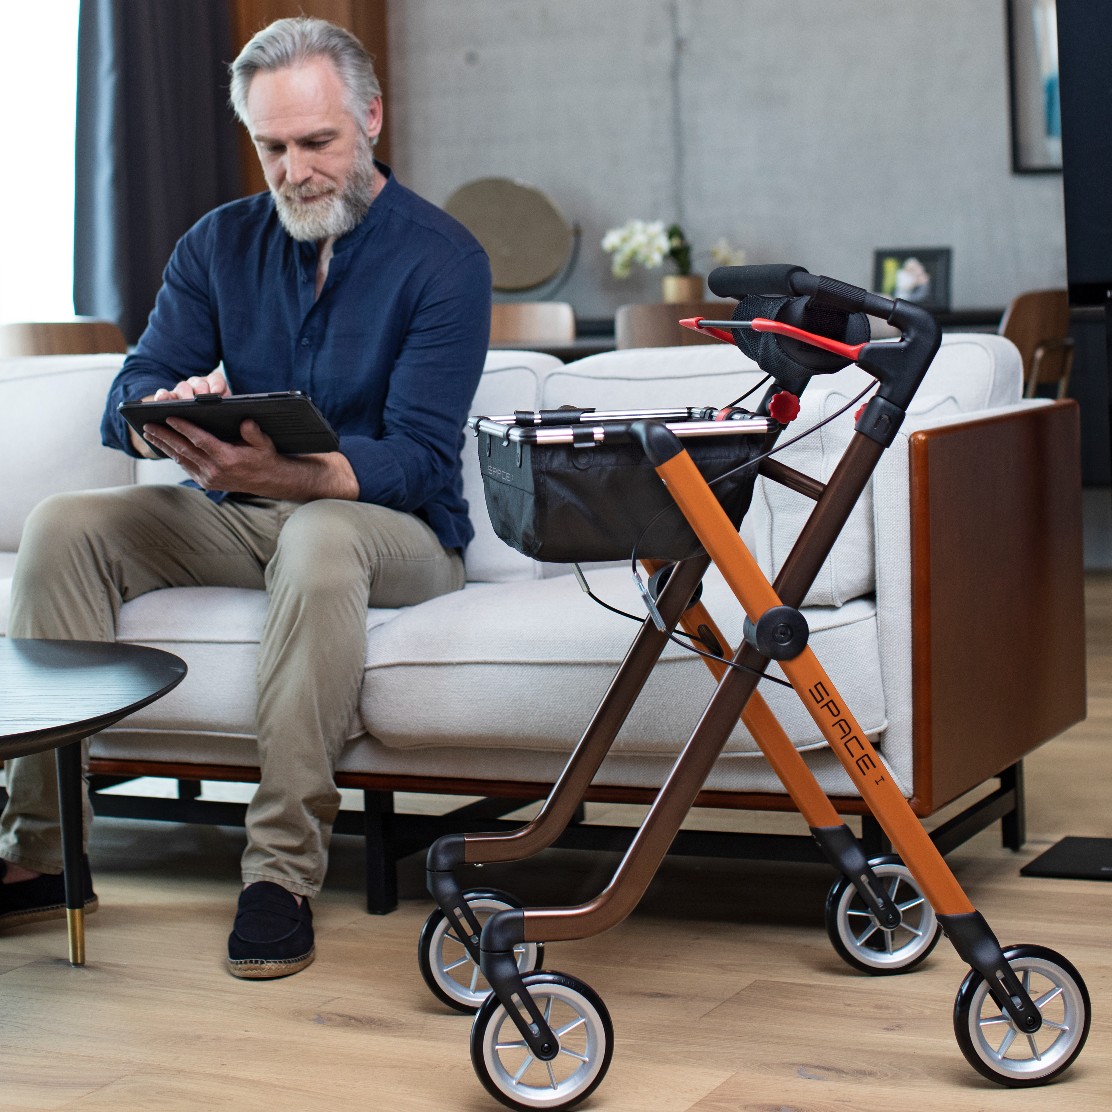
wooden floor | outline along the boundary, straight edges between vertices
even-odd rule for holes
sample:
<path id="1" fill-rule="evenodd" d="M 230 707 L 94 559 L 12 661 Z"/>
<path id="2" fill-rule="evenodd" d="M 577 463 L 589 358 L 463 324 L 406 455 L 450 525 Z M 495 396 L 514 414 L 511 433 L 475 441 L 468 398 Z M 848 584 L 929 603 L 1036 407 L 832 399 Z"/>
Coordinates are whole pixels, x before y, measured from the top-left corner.
<path id="1" fill-rule="evenodd" d="M 1094 1019 L 1088 1045 L 1069 1073 L 1049 1089 L 1005 1090 L 982 1079 L 965 1063 L 951 1032 L 953 999 L 966 970 L 944 941 L 921 968 L 903 977 L 875 978 L 855 973 L 836 956 L 825 934 L 822 907 L 831 876 L 822 868 L 689 860 L 667 862 L 638 912 L 621 927 L 593 940 L 550 946 L 546 966 L 576 975 L 600 992 L 614 1019 L 617 1046 L 608 1077 L 585 1108 L 609 1112 L 909 1110 L 1106 1110 L 1112 1107 L 1112 887 L 1105 883 L 1021 878 L 1019 867 L 1067 834 L 1112 837 L 1112 575 L 1095 574 L 1088 583 L 1089 719 L 1028 761 L 1029 842 L 1019 855 L 1000 848 L 995 830 L 981 835 L 951 857 L 957 876 L 1004 943 L 1038 943 L 1060 951 L 1081 970 L 1092 996 Z M 468 1051 L 470 1020 L 443 1010 L 424 988 L 414 959 L 418 932 L 430 908 L 419 858 L 406 863 L 401 910 L 378 919 L 361 910 L 359 843 L 340 839 L 326 891 L 315 905 L 319 957 L 307 971 L 281 982 L 244 983 L 225 973 L 222 956 L 237 884 L 241 831 L 101 820 L 91 853 L 102 909 L 88 921 L 88 965 L 74 969 L 66 962 L 64 924 L 42 924 L 0 937 L 0 1109 L 148 1110 L 478 1110 L 496 1108 L 473 1074 Z M 600 890 L 616 860 L 608 856 L 552 851 L 535 862 L 483 876 L 534 903 L 575 902 Z M 737 816 L 700 814 L 699 823 L 736 822 Z"/>

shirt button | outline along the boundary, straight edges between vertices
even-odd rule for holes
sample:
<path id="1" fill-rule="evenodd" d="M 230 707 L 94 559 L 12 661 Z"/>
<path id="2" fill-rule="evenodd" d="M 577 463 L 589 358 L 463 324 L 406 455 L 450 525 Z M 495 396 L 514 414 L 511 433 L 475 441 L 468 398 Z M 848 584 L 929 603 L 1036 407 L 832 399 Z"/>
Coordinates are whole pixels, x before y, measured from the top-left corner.
<path id="1" fill-rule="evenodd" d="M 302 347 L 308 347 L 311 341 L 307 338 L 302 338 L 300 342 Z"/>

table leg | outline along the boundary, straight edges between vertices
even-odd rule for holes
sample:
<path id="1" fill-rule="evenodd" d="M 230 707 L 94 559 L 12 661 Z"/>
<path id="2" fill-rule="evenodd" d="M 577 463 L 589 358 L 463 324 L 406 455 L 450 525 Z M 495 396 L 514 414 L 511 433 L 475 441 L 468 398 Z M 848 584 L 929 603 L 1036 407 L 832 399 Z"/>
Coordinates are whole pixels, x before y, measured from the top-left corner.
<path id="1" fill-rule="evenodd" d="M 82 743 L 79 741 L 59 747 L 56 751 L 60 816 L 63 853 L 64 880 L 69 946 L 69 959 L 72 965 L 83 965 L 85 961 L 84 926 L 84 902 L 82 856 L 83 852 Z"/>

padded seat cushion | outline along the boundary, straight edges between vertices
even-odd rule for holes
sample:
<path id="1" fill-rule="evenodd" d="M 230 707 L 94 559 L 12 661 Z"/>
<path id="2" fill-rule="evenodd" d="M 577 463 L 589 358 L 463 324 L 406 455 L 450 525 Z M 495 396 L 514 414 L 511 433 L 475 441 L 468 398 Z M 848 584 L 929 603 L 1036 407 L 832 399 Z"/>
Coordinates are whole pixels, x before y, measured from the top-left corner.
<path id="1" fill-rule="evenodd" d="M 580 590 L 573 576 L 562 576 L 526 584 L 476 585 L 403 612 L 370 632 L 361 705 L 367 731 L 387 746 L 399 748 L 493 746 L 515 750 L 568 751 L 583 732 L 633 639 L 637 624 L 603 610 Z M 714 682 L 703 662 L 681 647 L 670 645 L 615 742 L 615 753 L 656 756 L 674 751 L 691 733 L 713 690 Z M 834 679 L 866 732 L 874 738 L 886 725 L 873 602 L 864 598 L 841 608 L 807 611 L 818 659 L 844 662 Z M 760 689 L 801 750 L 825 744 L 795 692 L 766 682 Z M 627 567 L 592 572 L 589 583 L 598 596 L 637 615 L 644 613 Z M 740 607 L 713 573 L 708 578 L 703 600 L 726 637 L 737 643 L 742 617 Z M 740 724 L 728 744 L 727 753 L 753 756 L 757 748 Z M 497 692 L 498 713 L 492 713 L 481 693 Z"/>

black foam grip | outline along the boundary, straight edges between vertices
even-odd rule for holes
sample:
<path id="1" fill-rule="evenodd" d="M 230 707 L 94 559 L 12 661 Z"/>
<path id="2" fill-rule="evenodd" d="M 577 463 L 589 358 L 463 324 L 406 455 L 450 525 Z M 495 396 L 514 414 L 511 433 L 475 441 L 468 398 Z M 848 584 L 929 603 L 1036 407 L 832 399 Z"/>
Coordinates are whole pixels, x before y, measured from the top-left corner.
<path id="1" fill-rule="evenodd" d="M 708 277 L 708 287 L 717 296 L 739 299 L 748 295 L 790 295 L 800 292 L 792 284 L 792 275 L 808 273 L 804 268 L 788 264 L 763 265 L 718 267 Z"/>

